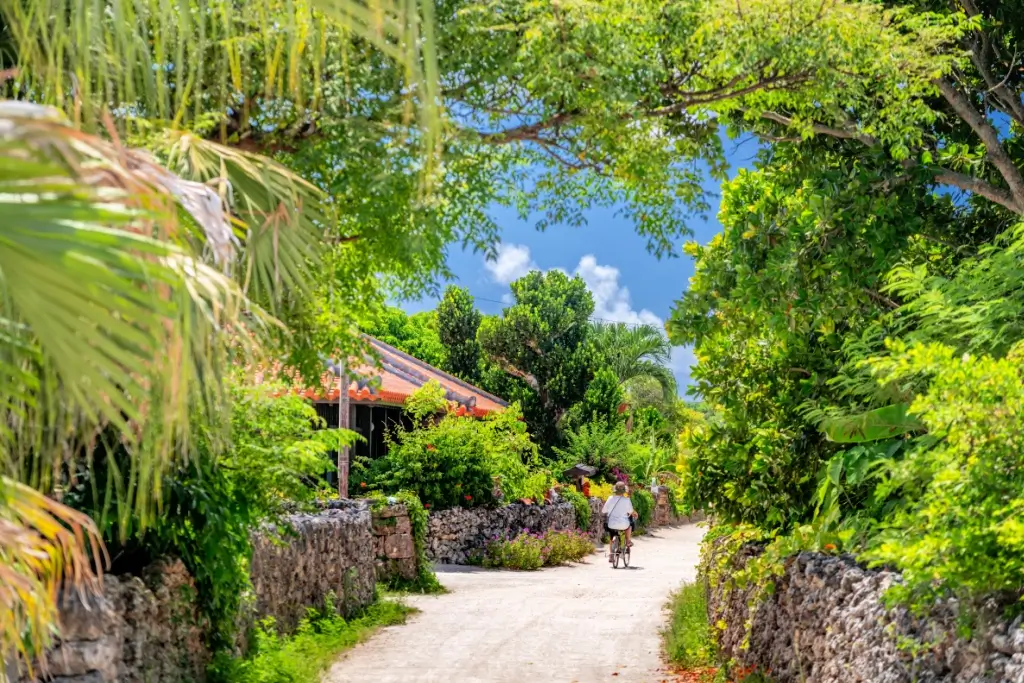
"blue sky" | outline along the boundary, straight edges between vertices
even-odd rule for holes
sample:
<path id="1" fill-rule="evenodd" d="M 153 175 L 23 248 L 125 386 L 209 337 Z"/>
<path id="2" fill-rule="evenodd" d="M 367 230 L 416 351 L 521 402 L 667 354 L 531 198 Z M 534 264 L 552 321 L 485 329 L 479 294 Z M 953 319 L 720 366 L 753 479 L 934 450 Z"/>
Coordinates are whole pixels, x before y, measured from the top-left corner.
<path id="1" fill-rule="evenodd" d="M 646 251 L 645 239 L 637 236 L 628 220 L 617 216 L 615 208 L 591 210 L 587 214 L 587 225 L 579 228 L 562 225 L 552 226 L 542 233 L 534 229 L 535 220 L 521 220 L 515 211 L 495 205 L 490 212 L 502 230 L 497 260 L 488 262 L 481 254 L 458 250 L 451 253 L 448 262 L 458 284 L 467 287 L 474 296 L 478 308 L 488 314 L 500 313 L 511 295 L 508 284 L 533 269 L 548 270 L 558 268 L 583 277 L 595 298 L 595 319 L 629 323 L 649 322 L 661 326 L 669 314 L 672 306 L 686 288 L 694 269 L 694 262 L 677 248 L 678 258 L 657 259 Z M 708 179 L 703 187 L 711 194 L 708 220 L 692 219 L 689 224 L 698 242 L 707 243 L 721 228 L 716 216 L 719 204 L 717 183 Z M 758 146 L 752 141 L 724 140 L 732 178 L 738 169 L 752 165 Z M 689 385 L 690 366 L 695 362 L 691 348 L 679 347 L 673 352 L 673 368 L 682 390 Z M 403 308 L 410 312 L 434 308 L 438 302 L 435 297 L 404 303 Z"/>

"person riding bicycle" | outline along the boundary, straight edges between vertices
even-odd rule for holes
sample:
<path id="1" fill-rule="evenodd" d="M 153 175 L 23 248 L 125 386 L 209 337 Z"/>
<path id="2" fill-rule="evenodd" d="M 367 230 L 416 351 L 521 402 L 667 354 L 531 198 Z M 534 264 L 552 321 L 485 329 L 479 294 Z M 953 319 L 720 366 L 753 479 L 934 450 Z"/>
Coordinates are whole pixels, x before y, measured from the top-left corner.
<path id="1" fill-rule="evenodd" d="M 613 537 L 617 534 L 624 531 L 626 540 L 626 547 L 632 547 L 631 536 L 632 526 L 631 519 L 636 518 L 637 514 L 634 510 L 630 499 L 625 496 L 627 489 L 625 482 L 619 481 L 614 485 L 614 495 L 609 497 L 602 508 L 602 512 L 605 517 L 605 529 L 608 534 Z M 608 561 L 612 560 L 611 553 Z"/>

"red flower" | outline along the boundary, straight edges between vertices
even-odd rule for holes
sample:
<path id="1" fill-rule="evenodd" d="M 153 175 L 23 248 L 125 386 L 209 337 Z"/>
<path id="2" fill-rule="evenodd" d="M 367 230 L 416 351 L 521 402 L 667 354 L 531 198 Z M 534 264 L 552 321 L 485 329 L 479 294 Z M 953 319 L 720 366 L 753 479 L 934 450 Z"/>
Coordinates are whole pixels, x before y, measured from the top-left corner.
<path id="1" fill-rule="evenodd" d="M 436 449 L 434 445 L 432 444 L 428 444 L 427 443 L 426 448 L 428 451 L 435 451 Z"/>
<path id="2" fill-rule="evenodd" d="M 361 488 L 366 488 L 367 484 L 365 482 L 361 482 L 360 485 Z"/>
<path id="3" fill-rule="evenodd" d="M 465 500 L 470 501 L 472 501 L 472 496 L 468 494 L 464 496 Z"/>
<path id="4" fill-rule="evenodd" d="M 430 508 L 430 504 L 428 503 L 424 503 L 423 506 L 425 509 L 429 509 Z"/>
<path id="5" fill-rule="evenodd" d="M 825 550 L 830 551 L 836 551 L 836 547 L 833 543 L 829 543 L 824 546 Z"/>

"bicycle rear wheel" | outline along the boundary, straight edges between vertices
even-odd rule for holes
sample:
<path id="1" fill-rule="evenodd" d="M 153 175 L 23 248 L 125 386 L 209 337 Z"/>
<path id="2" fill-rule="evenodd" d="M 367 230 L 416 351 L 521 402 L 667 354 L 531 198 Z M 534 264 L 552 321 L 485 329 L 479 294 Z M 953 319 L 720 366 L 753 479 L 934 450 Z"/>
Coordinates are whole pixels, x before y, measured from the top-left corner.
<path id="1" fill-rule="evenodd" d="M 628 568 L 630 560 L 630 548 L 627 544 L 623 549 L 622 553 L 622 557 L 623 563 L 624 568 Z"/>
<path id="2" fill-rule="evenodd" d="M 618 568 L 619 561 L 621 553 L 619 538 L 617 534 L 612 537 L 610 550 L 612 559 L 613 568 Z"/>

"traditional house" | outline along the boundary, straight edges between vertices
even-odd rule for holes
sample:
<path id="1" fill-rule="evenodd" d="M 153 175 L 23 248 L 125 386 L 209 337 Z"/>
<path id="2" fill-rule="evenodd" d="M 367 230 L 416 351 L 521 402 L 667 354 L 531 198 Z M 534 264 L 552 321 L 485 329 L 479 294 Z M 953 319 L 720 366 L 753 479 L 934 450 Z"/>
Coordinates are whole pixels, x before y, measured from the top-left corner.
<path id="1" fill-rule="evenodd" d="M 331 430 L 341 426 L 358 432 L 365 440 L 352 448 L 353 454 L 343 453 L 339 463 L 339 493 L 345 497 L 348 492 L 348 466 L 351 455 L 373 458 L 383 457 L 387 452 L 387 433 L 399 426 L 407 426 L 411 423 L 403 408 L 406 400 L 418 389 L 431 380 L 437 381 L 446 392 L 446 396 L 456 407 L 457 414 L 468 414 L 481 417 L 508 407 L 505 401 L 372 337 L 365 336 L 376 358 L 367 357 L 345 369 L 334 365 L 321 376 L 320 386 L 301 390 L 314 404 L 319 415 Z M 340 374 L 346 377 L 347 391 L 342 394 L 339 389 L 341 383 Z M 256 382 L 263 381 L 263 372 L 257 374 Z"/>

